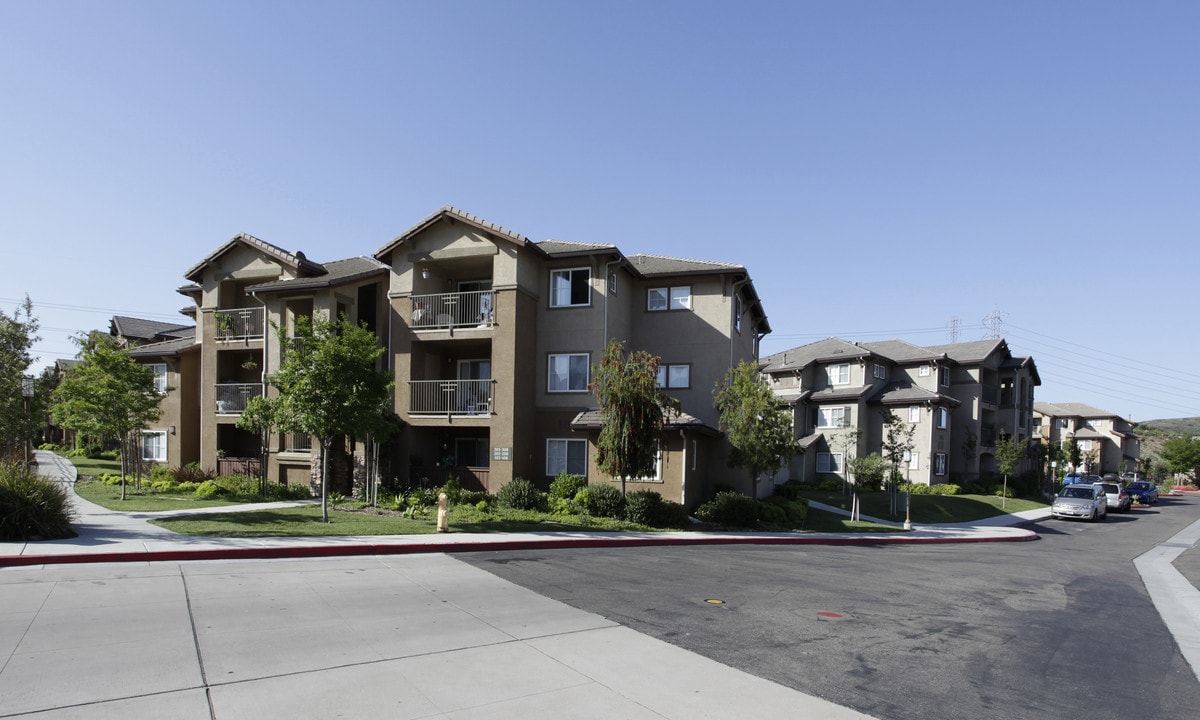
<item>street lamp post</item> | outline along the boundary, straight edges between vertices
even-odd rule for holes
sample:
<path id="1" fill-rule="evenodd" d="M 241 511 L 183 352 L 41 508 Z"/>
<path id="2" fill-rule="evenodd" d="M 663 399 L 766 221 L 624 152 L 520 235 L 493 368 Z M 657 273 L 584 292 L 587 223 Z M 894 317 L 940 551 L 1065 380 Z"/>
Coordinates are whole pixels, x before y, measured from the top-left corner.
<path id="1" fill-rule="evenodd" d="M 30 376 L 22 376 L 22 393 L 24 401 L 24 407 L 25 419 L 23 435 L 24 453 L 24 465 L 27 472 L 30 468 L 31 452 L 29 436 L 30 404 L 34 394 L 35 382 L 35 378 Z"/>

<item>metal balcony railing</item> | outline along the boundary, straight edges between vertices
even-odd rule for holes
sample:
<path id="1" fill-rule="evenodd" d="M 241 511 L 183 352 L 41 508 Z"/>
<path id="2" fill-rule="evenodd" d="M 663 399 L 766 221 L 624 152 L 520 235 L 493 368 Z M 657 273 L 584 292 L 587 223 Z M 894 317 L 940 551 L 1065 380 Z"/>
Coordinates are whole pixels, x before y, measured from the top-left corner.
<path id="1" fill-rule="evenodd" d="M 481 380 L 445 380 L 409 381 L 410 394 L 409 413 L 415 415 L 453 415 L 468 416 L 491 415 L 493 379 Z"/>
<path id="2" fill-rule="evenodd" d="M 983 402 L 992 405 L 998 405 L 1000 398 L 1000 390 L 997 386 L 985 384 L 981 386 L 981 396 Z"/>
<path id="3" fill-rule="evenodd" d="M 216 336 L 218 340 L 235 340 L 263 338 L 265 334 L 265 321 L 264 308 L 232 308 L 217 310 L 215 314 Z"/>
<path id="4" fill-rule="evenodd" d="M 216 413 L 224 415 L 229 414 L 239 414 L 245 410 L 247 403 L 251 397 L 263 395 L 263 383 L 226 383 L 215 385 L 216 397 Z"/>
<path id="5" fill-rule="evenodd" d="M 413 309 L 411 318 L 411 326 L 417 329 L 440 329 L 464 327 L 491 327 L 494 323 L 494 291 L 488 290 L 438 294 L 412 295 Z"/>
<path id="6" fill-rule="evenodd" d="M 283 436 L 284 442 L 283 452 L 311 452 L 312 448 L 312 443 L 311 436 L 306 433 L 288 433 Z"/>

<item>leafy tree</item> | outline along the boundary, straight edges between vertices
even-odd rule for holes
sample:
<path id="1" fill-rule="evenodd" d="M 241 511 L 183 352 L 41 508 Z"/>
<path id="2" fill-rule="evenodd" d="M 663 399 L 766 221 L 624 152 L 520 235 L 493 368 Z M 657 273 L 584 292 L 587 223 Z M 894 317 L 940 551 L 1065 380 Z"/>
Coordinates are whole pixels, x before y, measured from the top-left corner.
<path id="1" fill-rule="evenodd" d="M 19 451 L 31 437 L 32 429 L 26 421 L 24 397 L 22 391 L 22 377 L 34 359 L 30 353 L 33 343 L 40 339 L 36 334 L 39 327 L 37 319 L 33 317 L 31 300 L 27 297 L 11 316 L 0 310 L 0 458 Z"/>
<path id="2" fill-rule="evenodd" d="M 129 474 L 131 458 L 136 433 L 161 416 L 160 395 L 156 390 L 153 371 L 132 358 L 111 339 L 76 339 L 80 346 L 79 362 L 68 371 L 54 392 L 52 412 L 57 422 L 67 428 L 100 438 L 119 438 L 122 444 L 122 500 L 126 493 L 125 476 Z"/>
<path id="3" fill-rule="evenodd" d="M 623 343 L 615 339 L 610 341 L 599 366 L 592 368 L 593 378 L 589 388 L 596 397 L 602 414 L 602 425 L 598 440 L 597 463 L 600 470 L 621 480 L 621 493 L 624 498 L 626 478 L 650 476 L 655 470 L 667 411 L 678 407 L 677 402 L 663 393 L 657 386 L 658 358 L 643 350 L 624 352 Z"/>
<path id="4" fill-rule="evenodd" d="M 278 429 L 287 432 L 304 432 L 319 440 L 322 448 L 321 494 L 323 520 L 328 523 L 328 470 L 330 450 L 336 437 L 343 435 L 358 436 L 373 429 L 377 418 L 381 416 L 390 397 L 390 376 L 375 369 L 376 360 L 385 352 L 374 334 L 364 326 L 356 326 L 343 316 L 336 322 L 323 321 L 302 317 L 297 320 L 294 339 L 286 338 L 283 328 L 279 329 L 280 343 L 284 349 L 279 370 L 267 380 L 278 389 L 280 395 L 271 402 L 273 418 Z"/>
<path id="5" fill-rule="evenodd" d="M 1079 474 L 1081 464 L 1083 460 L 1083 455 L 1079 443 L 1073 437 L 1068 440 L 1066 450 L 1067 457 L 1071 465 L 1073 472 Z"/>
<path id="6" fill-rule="evenodd" d="M 743 360 L 736 366 L 728 370 L 723 382 L 718 383 L 714 391 L 715 405 L 720 414 L 720 427 L 726 434 L 731 447 L 729 465 L 746 469 L 751 476 L 752 496 L 757 498 L 759 476 L 776 473 L 796 451 L 792 417 L 787 407 L 779 401 L 754 363 Z"/>
<path id="7" fill-rule="evenodd" d="M 254 396 L 247 401 L 246 406 L 236 422 L 236 427 L 259 435 L 262 458 L 260 463 L 259 492 L 266 495 L 268 462 L 270 449 L 270 437 L 276 426 L 276 415 L 278 411 L 278 404 L 274 399 L 261 396 Z"/>
<path id="8" fill-rule="evenodd" d="M 896 513 L 896 489 L 895 478 L 900 472 L 901 463 L 905 461 L 914 447 L 914 437 L 916 425 L 905 421 L 889 409 L 880 410 L 885 427 L 885 436 L 882 446 L 882 455 L 888 462 L 891 469 L 889 486 L 892 492 L 892 514 Z M 911 500 L 911 491 L 906 501 L 906 506 Z"/>
<path id="9" fill-rule="evenodd" d="M 1025 454 L 1025 446 L 1019 443 L 1003 429 L 998 433 L 998 439 L 995 451 L 995 456 L 998 470 L 1003 474 L 1002 510 L 1006 507 L 1007 487 L 1008 476 L 1015 472 Z"/>
<path id="10" fill-rule="evenodd" d="M 1193 437 L 1186 437 L 1180 436 L 1167 441 L 1164 445 L 1160 453 L 1170 472 L 1174 473 L 1189 474 L 1194 480 L 1200 473 L 1200 439 Z"/>

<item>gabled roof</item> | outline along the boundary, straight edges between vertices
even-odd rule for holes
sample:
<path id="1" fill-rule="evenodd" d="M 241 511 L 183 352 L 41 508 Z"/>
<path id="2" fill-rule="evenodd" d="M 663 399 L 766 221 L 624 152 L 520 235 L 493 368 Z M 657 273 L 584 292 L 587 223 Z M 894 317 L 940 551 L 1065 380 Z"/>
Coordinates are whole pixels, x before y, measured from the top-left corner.
<path id="1" fill-rule="evenodd" d="M 189 324 L 171 323 L 124 316 L 113 316 L 110 321 L 110 332 L 113 336 L 142 341 L 154 341 L 167 339 L 175 337 L 181 337 L 190 332 L 194 335 L 194 326 Z"/>
<path id="2" fill-rule="evenodd" d="M 377 275 L 382 276 L 387 274 L 388 267 L 374 259 L 361 256 L 324 263 L 325 274 L 314 277 L 302 277 L 277 280 L 249 286 L 246 291 L 268 293 L 298 291 L 332 287 L 350 283 Z"/>
<path id="3" fill-rule="evenodd" d="M 610 244 L 577 242 L 558 240 L 544 240 L 532 244 L 550 257 L 565 257 L 587 255 L 619 253 L 617 247 Z"/>
<path id="4" fill-rule="evenodd" d="M 1065 418 L 1069 417 L 1092 418 L 1107 418 L 1120 417 L 1114 413 L 1096 408 L 1082 403 L 1069 402 L 1065 403 L 1053 403 L 1041 401 L 1035 401 L 1033 410 L 1043 416 Z"/>
<path id="5" fill-rule="evenodd" d="M 268 256 L 302 274 L 319 275 L 326 272 L 324 267 L 307 259 L 302 252 L 290 252 L 276 246 L 244 233 L 240 233 L 215 250 L 185 273 L 186 278 L 194 282 L 199 282 L 201 275 L 208 265 L 240 246 L 244 246 Z"/>
<path id="6" fill-rule="evenodd" d="M 986 339 L 982 340 L 931 346 L 925 348 L 932 352 L 944 354 L 952 360 L 960 364 L 974 364 L 982 362 L 995 353 L 1002 350 L 1007 356 L 1008 352 L 1007 342 L 1003 339 Z"/>
<path id="7" fill-rule="evenodd" d="M 719 430 L 708 425 L 696 417 L 685 412 L 672 409 L 667 409 L 664 418 L 664 427 L 668 429 L 685 430 L 691 430 L 714 437 L 718 437 L 722 434 Z M 597 431 L 603 426 L 603 413 L 598 408 L 579 412 L 570 424 L 573 431 Z"/>
<path id="8" fill-rule="evenodd" d="M 870 356 L 872 352 L 857 344 L 833 337 L 771 355 L 759 362 L 763 372 L 770 373 L 802 369 L 813 363 L 863 358 Z"/>
<path id="9" fill-rule="evenodd" d="M 450 205 L 445 205 L 381 247 L 372 254 L 375 259 L 383 261 L 399 246 L 410 240 L 415 236 L 441 220 L 448 219 L 464 223 L 493 236 L 520 245 L 532 245 L 531 241 L 525 236 L 465 212 Z"/>
<path id="10" fill-rule="evenodd" d="M 836 386 L 813 392 L 808 399 L 809 404 L 820 404 L 820 403 L 860 399 L 875 387 L 868 384 L 868 386 Z"/>
<path id="11" fill-rule="evenodd" d="M 630 264 L 644 277 L 650 277 L 672 275 L 707 274 L 737 272 L 746 272 L 745 266 L 736 264 L 695 260 L 645 254 L 638 254 L 627 258 Z"/>
<path id="12" fill-rule="evenodd" d="M 1041 385 L 1040 375 L 1032 358 L 1027 356 L 1012 356 L 1004 361 L 1000 366 L 1004 369 L 1025 369 L 1030 372 L 1033 384 L 1037 387 Z"/>
<path id="13" fill-rule="evenodd" d="M 199 348 L 200 344 L 195 337 L 195 328 L 191 327 L 189 333 L 176 338 L 160 342 L 145 344 L 129 350 L 129 356 L 136 358 L 149 358 L 175 356 L 190 349 Z"/>
<path id="14" fill-rule="evenodd" d="M 920 347 L 902 340 L 894 339 L 881 341 L 858 343 L 862 347 L 868 349 L 877 354 L 898 364 L 904 364 L 935 361 L 946 357 L 944 353 L 935 352 L 928 348 Z"/>
<path id="15" fill-rule="evenodd" d="M 912 384 L 906 381 L 888 383 L 867 401 L 887 405 L 909 405 L 926 403 L 956 407 L 961 404 L 959 400 L 948 395 L 931 391 Z"/>

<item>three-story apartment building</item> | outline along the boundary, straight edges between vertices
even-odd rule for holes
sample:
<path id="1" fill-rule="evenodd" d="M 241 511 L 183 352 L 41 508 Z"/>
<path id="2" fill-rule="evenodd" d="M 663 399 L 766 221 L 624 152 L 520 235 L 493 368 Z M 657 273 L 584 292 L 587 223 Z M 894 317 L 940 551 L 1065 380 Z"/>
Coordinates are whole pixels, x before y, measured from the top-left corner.
<path id="1" fill-rule="evenodd" d="M 400 429 L 391 446 L 390 473 L 402 482 L 440 483 L 453 474 L 467 487 L 495 491 L 517 476 L 541 482 L 562 472 L 581 474 L 598 483 L 594 446 L 600 420 L 589 387 L 591 370 L 612 338 L 661 357 L 660 384 L 681 403 L 681 412 L 672 416 L 655 477 L 638 479 L 672 500 L 691 505 L 704 501 L 713 483 L 744 484 L 725 461 L 729 451 L 718 428 L 711 390 L 733 364 L 756 358 L 759 341 L 770 328 L 748 272 L 740 265 L 641 255 L 626 257 L 615 245 L 533 240 L 457 209 L 444 206 L 368 256 L 318 263 L 248 235 L 236 235 L 185 273 L 190 283 L 179 290 L 194 302 L 195 336 L 138 347 L 136 357 L 163 370 L 164 387 L 173 388 L 164 400 L 161 445 L 152 458 L 172 465 L 193 462 L 227 471 L 255 472 L 263 439 L 235 426 L 249 398 L 272 391 L 264 380 L 278 365 L 281 351 L 278 327 L 286 339 L 297 318 L 334 319 L 342 315 L 373 330 L 387 351 L 381 368 L 394 376 L 394 410 Z M 269 439 L 268 476 L 282 482 L 312 482 L 316 466 L 312 442 L 300 435 L 274 435 Z"/>
<path id="2" fill-rule="evenodd" d="M 1140 456 L 1140 444 L 1133 431 L 1136 424 L 1110 412 L 1081 403 L 1060 403 L 1036 402 L 1034 406 L 1034 436 L 1043 442 L 1064 447 L 1073 438 L 1080 449 L 1083 467 L 1074 469 L 1091 474 L 1115 473 L 1136 470 Z"/>
<path id="3" fill-rule="evenodd" d="M 778 397 L 794 407 L 795 434 L 802 449 L 779 479 L 813 480 L 823 475 L 845 477 L 847 459 L 883 452 L 890 416 L 912 427 L 912 449 L 904 459 L 904 469 L 911 482 L 925 484 L 972 481 L 996 472 L 995 445 L 1001 431 L 1019 443 L 1029 440 L 1034 387 L 1041 383 L 1031 358 L 1013 357 L 1003 339 L 922 347 L 898 340 L 854 343 L 834 337 L 768 356 L 761 365 Z"/>

